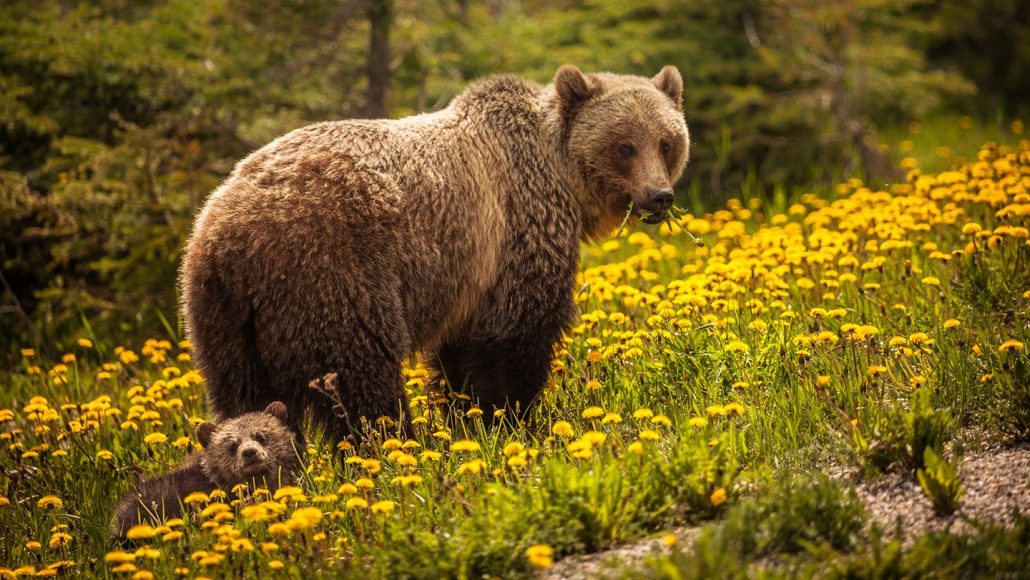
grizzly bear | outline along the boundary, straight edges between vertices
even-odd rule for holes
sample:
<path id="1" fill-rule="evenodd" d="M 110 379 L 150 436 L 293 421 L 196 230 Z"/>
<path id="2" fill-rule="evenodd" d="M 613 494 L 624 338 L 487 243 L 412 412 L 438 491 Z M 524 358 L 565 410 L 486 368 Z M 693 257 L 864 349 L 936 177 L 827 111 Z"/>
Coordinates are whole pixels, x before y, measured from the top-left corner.
<path id="1" fill-rule="evenodd" d="M 351 432 L 326 398 L 306 385 L 314 378 L 336 372 L 338 394 L 351 418 L 397 417 L 408 410 L 400 370 L 404 358 L 418 351 L 447 377 L 450 387 L 465 390 L 487 408 L 508 405 L 523 412 L 546 383 L 554 346 L 577 313 L 574 297 L 581 241 L 605 235 L 623 222 L 631 206 L 635 218 L 656 224 L 673 204 L 673 185 L 681 175 L 688 156 L 688 134 L 681 107 L 682 75 L 669 65 L 652 78 L 601 73 L 586 74 L 566 64 L 546 87 L 514 76 L 497 76 L 472 84 L 441 111 L 395 120 L 352 120 L 321 123 L 298 129 L 268 144 L 240 162 L 224 184 L 211 195 L 196 219 L 181 269 L 181 290 L 187 333 L 205 377 L 209 406 L 220 419 L 260 409 L 275 399 L 285 401 L 294 424 L 306 413 L 338 438 Z"/>
<path id="2" fill-rule="evenodd" d="M 193 492 L 209 493 L 218 488 L 229 493 L 240 483 L 274 489 L 293 482 L 292 473 L 300 464 L 294 434 L 287 426 L 287 410 L 283 402 L 273 401 L 262 412 L 245 414 L 215 425 L 207 422 L 198 424 L 196 430 L 198 440 L 204 447 L 203 451 L 189 455 L 183 465 L 171 472 L 141 481 L 134 490 L 118 503 L 112 525 L 112 534 L 115 540 L 124 541 L 126 532 L 134 526 L 143 522 L 157 523 L 183 516 L 182 502 L 187 495 Z"/>

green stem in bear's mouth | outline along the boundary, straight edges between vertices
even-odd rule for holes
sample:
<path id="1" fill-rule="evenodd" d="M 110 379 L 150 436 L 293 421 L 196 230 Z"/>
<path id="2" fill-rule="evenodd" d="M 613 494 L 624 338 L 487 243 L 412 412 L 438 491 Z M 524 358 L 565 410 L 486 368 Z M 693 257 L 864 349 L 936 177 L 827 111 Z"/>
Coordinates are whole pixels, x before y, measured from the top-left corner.
<path id="1" fill-rule="evenodd" d="M 672 232 L 673 230 L 673 222 L 683 216 L 687 212 L 684 210 L 674 205 L 671 209 L 667 210 L 665 214 L 665 222 Z M 695 236 L 683 226 L 676 224 L 691 240 L 696 247 L 704 247 L 704 241 L 701 239 Z"/>
<path id="2" fill-rule="evenodd" d="M 681 208 L 674 206 L 664 212 L 664 223 L 673 231 L 674 221 L 687 212 Z M 619 227 L 613 235 L 612 238 L 618 238 L 624 229 L 633 211 L 633 203 L 631 200 L 625 216 Z M 678 226 L 691 240 L 696 247 L 704 247 L 704 241 L 690 233 L 684 226 Z M 640 214 L 642 219 L 651 216 L 649 212 L 644 211 Z"/>
<path id="3" fill-rule="evenodd" d="M 627 212 L 621 224 L 612 237 L 617 239 L 624 229 L 629 219 L 632 214 L 633 208 L 633 201 L 631 200 L 627 210 Z"/>

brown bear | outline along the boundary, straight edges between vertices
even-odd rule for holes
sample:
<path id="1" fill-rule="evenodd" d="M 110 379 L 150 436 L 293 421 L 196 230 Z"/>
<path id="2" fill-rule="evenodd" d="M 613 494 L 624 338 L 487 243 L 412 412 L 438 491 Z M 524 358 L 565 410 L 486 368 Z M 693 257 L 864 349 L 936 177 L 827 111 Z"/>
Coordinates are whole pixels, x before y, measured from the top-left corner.
<path id="1" fill-rule="evenodd" d="M 145 522 L 156 523 L 183 516 L 182 501 L 191 492 L 209 493 L 218 488 L 229 493 L 235 485 L 242 483 L 276 489 L 279 485 L 292 483 L 292 472 L 300 466 L 294 434 L 287 426 L 287 410 L 283 402 L 273 401 L 261 412 L 244 414 L 216 425 L 205 422 L 195 427 L 199 441 L 204 447 L 203 451 L 189 455 L 182 466 L 171 472 L 141 481 L 136 488 L 118 503 L 112 525 L 112 535 L 116 540 L 124 541 L 126 532 L 133 526 Z"/>
<path id="2" fill-rule="evenodd" d="M 566 64 L 546 87 L 514 76 L 496 76 L 473 84 L 441 111 L 397 120 L 352 120 L 321 123 L 297 129 L 242 159 L 225 183 L 212 194 L 197 217 L 181 269 L 181 285 L 186 327 L 196 360 L 205 373 L 209 405 L 220 418 L 261 409 L 272 400 L 284 400 L 295 423 L 305 411 L 339 438 L 351 432 L 324 397 L 306 387 L 311 379 L 337 372 L 339 397 L 351 418 L 396 416 L 407 408 L 400 371 L 403 358 L 420 351 L 444 373 L 452 387 L 467 389 L 484 407 L 509 405 L 524 410 L 546 383 L 554 345 L 576 314 L 574 295 L 581 240 L 603 236 L 623 221 L 631 205 L 636 216 L 655 224 L 673 204 L 673 188 L 688 158 L 688 133 L 681 109 L 682 75 L 669 65 L 653 78 L 600 73 L 586 74 Z"/>

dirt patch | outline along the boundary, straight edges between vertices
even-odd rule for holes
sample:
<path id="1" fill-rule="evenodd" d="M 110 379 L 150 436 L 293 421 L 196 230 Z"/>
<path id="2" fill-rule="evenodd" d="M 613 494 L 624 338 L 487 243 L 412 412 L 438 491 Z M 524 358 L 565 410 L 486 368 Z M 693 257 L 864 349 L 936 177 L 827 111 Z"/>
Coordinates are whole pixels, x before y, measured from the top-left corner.
<path id="1" fill-rule="evenodd" d="M 567 558 L 558 562 L 551 568 L 542 573 L 539 577 L 548 580 L 578 580 L 611 579 L 617 578 L 627 567 L 638 565 L 649 555 L 669 550 L 663 542 L 664 535 L 662 536 L 628 544 L 603 552 Z M 682 527 L 669 532 L 677 537 L 675 545 L 690 545 L 700 531 L 700 527 Z"/>
<path id="2" fill-rule="evenodd" d="M 939 517 L 934 514 L 931 502 L 926 498 L 913 476 L 893 474 L 874 480 L 855 482 L 856 493 L 866 507 L 870 523 L 878 523 L 886 528 L 888 535 L 893 535 L 898 523 L 908 539 L 933 531 L 948 530 L 953 533 L 972 532 L 971 520 L 991 521 L 1006 524 L 1012 523 L 1013 510 L 1030 514 L 1030 442 L 1019 445 L 989 449 L 966 455 L 960 463 L 960 473 L 966 492 L 958 511 L 951 516 Z M 616 578 L 628 567 L 638 565 L 648 556 L 668 549 L 663 546 L 662 536 L 628 544 L 603 552 L 566 558 L 538 576 L 548 580 L 576 580 Z M 699 533 L 699 526 L 672 530 L 677 538 L 677 546 L 690 545 Z M 853 470 L 841 469 L 838 473 L 843 479 L 853 475 Z"/>
<path id="3" fill-rule="evenodd" d="M 893 534 L 896 522 L 900 521 L 901 529 L 910 537 L 927 532 L 947 529 L 956 533 L 971 532 L 968 520 L 988 520 L 1000 523 L 1012 523 L 1013 509 L 1030 514 L 1030 442 L 1021 445 L 984 451 L 966 456 L 960 463 L 960 473 L 966 492 L 958 511 L 951 516 L 939 517 L 934 514 L 931 502 L 926 498 L 915 479 L 906 475 L 893 474 L 873 481 L 859 483 L 856 487 L 857 495 L 866 506 L 871 521 L 885 526 L 889 534 Z"/>

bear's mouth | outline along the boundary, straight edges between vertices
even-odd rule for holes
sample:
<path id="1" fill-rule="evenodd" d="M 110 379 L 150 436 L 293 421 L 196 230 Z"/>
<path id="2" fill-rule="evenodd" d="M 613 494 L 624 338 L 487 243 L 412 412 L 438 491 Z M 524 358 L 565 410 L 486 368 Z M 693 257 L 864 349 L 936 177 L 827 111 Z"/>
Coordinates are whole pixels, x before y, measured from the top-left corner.
<path id="1" fill-rule="evenodd" d="M 660 213 L 650 213 L 645 216 L 641 217 L 641 221 L 651 225 L 658 224 L 665 220 L 666 216 Z"/>
<path id="2" fill-rule="evenodd" d="M 264 474 L 266 470 L 264 462 L 260 460 L 248 461 L 242 468 L 242 475 L 249 478 Z"/>

